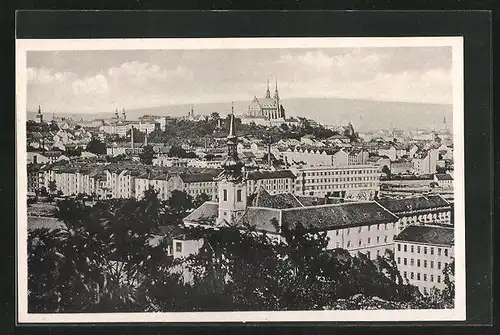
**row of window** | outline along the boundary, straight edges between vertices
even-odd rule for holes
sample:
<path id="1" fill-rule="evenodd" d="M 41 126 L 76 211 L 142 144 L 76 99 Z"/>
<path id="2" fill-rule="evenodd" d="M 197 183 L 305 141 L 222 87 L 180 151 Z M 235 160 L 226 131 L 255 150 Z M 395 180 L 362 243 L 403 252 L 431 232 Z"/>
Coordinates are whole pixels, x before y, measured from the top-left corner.
<path id="1" fill-rule="evenodd" d="M 428 275 L 424 273 L 421 277 L 421 273 L 417 272 L 418 273 L 410 272 L 410 279 L 414 280 L 415 279 L 420 281 L 421 280 L 426 281 L 429 279 L 430 282 L 434 282 L 435 278 L 434 275 L 426 276 Z M 436 277 L 436 281 L 437 283 L 441 283 L 441 275 L 437 275 Z M 405 279 L 408 279 L 408 275 L 407 271 L 404 271 L 403 275 Z"/>
<path id="2" fill-rule="evenodd" d="M 392 229 L 392 223 L 387 223 L 383 224 L 374 225 L 376 226 L 376 230 L 383 230 Z M 364 231 L 366 227 L 366 231 L 371 231 L 373 225 L 369 225 L 367 226 L 363 226 L 357 227 L 358 234 Z M 346 235 L 349 235 L 351 231 L 351 229 L 355 230 L 357 228 L 347 228 L 346 233 Z M 340 231 L 341 230 L 336 230 L 336 236 L 338 236 Z"/>
<path id="3" fill-rule="evenodd" d="M 374 183 L 355 183 L 351 184 L 331 185 L 306 186 L 305 185 L 305 190 L 323 190 L 336 189 L 357 188 L 363 188 L 374 187 L 378 184 Z"/>
<path id="4" fill-rule="evenodd" d="M 363 245 L 363 241 L 364 240 L 360 239 L 358 241 L 358 246 L 362 246 Z M 348 248 L 353 246 L 351 241 L 347 241 L 347 246 Z M 384 236 L 384 243 L 388 243 L 388 236 Z M 367 238 L 367 245 L 370 245 L 371 243 L 371 238 Z M 376 243 L 380 243 L 380 236 L 377 236 L 376 239 Z M 337 242 L 337 243 L 336 247 L 339 248 L 340 246 L 340 242 Z"/>
<path id="5" fill-rule="evenodd" d="M 425 260 L 416 259 L 416 265 L 417 267 L 421 267 L 422 264 L 424 268 L 427 268 L 428 264 L 428 260 L 423 259 Z M 401 260 L 403 261 L 403 265 L 408 265 L 408 260 L 405 256 L 402 260 L 401 257 L 398 257 L 397 260 L 397 264 L 401 264 Z M 415 260 L 414 258 L 410 258 L 410 266 L 415 266 Z M 431 269 L 434 269 L 434 261 L 431 260 L 429 264 Z M 440 270 L 441 270 L 442 264 L 441 262 L 437 262 L 437 269 Z"/>
<path id="6" fill-rule="evenodd" d="M 377 173 L 377 170 L 342 170 L 340 171 L 334 171 L 314 172 L 305 172 L 306 177 L 307 176 L 318 176 L 337 175 L 341 175 L 360 174 Z"/>
<path id="7" fill-rule="evenodd" d="M 441 256 L 442 255 L 442 251 L 444 250 L 444 254 L 446 257 L 450 254 L 449 253 L 447 248 L 443 248 L 437 247 L 438 248 L 423 246 L 424 247 L 418 246 L 410 245 L 410 252 L 414 254 L 416 249 L 416 253 L 420 253 L 423 252 L 423 254 L 427 254 L 429 248 L 430 255 L 434 255 L 435 251 L 436 248 L 437 250 L 437 256 Z M 398 243 L 397 248 L 398 251 L 408 252 L 408 245 L 404 244 L 402 248 L 402 244 Z"/>
<path id="8" fill-rule="evenodd" d="M 347 177 L 345 178 L 335 178 L 315 179 L 307 179 L 306 178 L 305 183 L 325 183 L 336 182 L 355 181 L 359 181 L 378 180 L 378 178 L 374 177 Z M 297 183 L 300 183 L 300 180 L 297 180 Z"/>

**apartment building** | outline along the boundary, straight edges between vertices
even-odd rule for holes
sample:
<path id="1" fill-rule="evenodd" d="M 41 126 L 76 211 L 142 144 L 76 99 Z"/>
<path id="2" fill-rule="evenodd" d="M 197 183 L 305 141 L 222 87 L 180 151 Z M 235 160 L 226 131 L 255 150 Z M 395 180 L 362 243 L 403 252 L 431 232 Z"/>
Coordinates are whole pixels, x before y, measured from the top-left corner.
<path id="1" fill-rule="evenodd" d="M 295 194 L 299 195 L 318 196 L 331 196 L 344 198 L 365 200 L 372 199 L 378 192 L 380 188 L 379 182 L 380 175 L 377 167 L 370 165 L 349 165 L 347 166 L 328 166 L 306 167 L 299 168 L 294 166 L 290 170 L 296 175 L 295 186 Z"/>
<path id="2" fill-rule="evenodd" d="M 279 152 L 281 159 L 291 165 L 298 165 L 302 164 L 308 166 L 344 166 L 349 164 L 349 154 L 341 148 L 320 148 L 298 147 L 294 148 L 282 148 Z"/>
<path id="3" fill-rule="evenodd" d="M 417 286 L 422 294 L 428 294 L 433 287 L 441 290 L 445 288 L 444 275 L 445 266 L 453 262 L 454 252 L 454 232 L 453 228 L 437 226 L 425 226 L 411 225 L 406 228 L 394 238 L 395 244 L 395 259 L 400 273 L 405 280 L 410 284 Z"/>
<path id="4" fill-rule="evenodd" d="M 426 225 L 432 224 L 447 225 L 453 226 L 452 217 L 452 207 L 450 203 L 440 195 L 436 194 L 429 194 L 427 195 L 421 195 L 398 199 L 381 199 L 377 200 L 378 203 L 389 211 L 398 216 L 398 220 L 395 229 L 395 234 L 398 234 L 408 226 L 413 224 Z"/>
<path id="5" fill-rule="evenodd" d="M 263 170 L 261 171 L 251 171 L 247 172 L 246 176 L 247 184 L 247 193 L 249 194 L 256 193 L 261 187 L 271 194 L 294 193 L 295 177 L 292 171 L 288 170 L 277 170 L 273 171 L 267 170 Z"/>

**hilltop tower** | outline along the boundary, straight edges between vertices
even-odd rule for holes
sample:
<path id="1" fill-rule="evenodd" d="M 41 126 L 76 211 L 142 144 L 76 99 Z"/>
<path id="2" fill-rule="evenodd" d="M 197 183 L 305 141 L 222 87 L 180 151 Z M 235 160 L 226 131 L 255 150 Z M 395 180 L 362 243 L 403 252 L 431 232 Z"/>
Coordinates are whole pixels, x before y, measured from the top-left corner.
<path id="1" fill-rule="evenodd" d="M 227 137 L 227 156 L 222 165 L 223 170 L 218 178 L 219 212 L 217 222 L 218 225 L 233 225 L 241 216 L 245 212 L 247 205 L 247 190 L 243 172 L 244 164 L 239 158 L 237 150 L 238 138 L 235 133 L 234 110 L 233 104 L 230 116 L 230 122 L 229 133 Z"/>
<path id="2" fill-rule="evenodd" d="M 43 124 L 43 113 L 42 115 L 40 104 L 38 107 L 38 111 L 36 117 L 36 122 L 41 124 L 42 122 Z"/>

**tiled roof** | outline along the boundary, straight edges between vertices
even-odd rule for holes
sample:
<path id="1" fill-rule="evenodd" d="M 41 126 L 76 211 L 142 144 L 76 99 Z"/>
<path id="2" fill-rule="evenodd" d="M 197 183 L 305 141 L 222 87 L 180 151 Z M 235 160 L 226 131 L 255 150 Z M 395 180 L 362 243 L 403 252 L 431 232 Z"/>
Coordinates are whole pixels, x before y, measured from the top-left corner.
<path id="1" fill-rule="evenodd" d="M 198 182 L 209 182 L 214 181 L 214 178 L 219 175 L 220 171 L 214 170 L 212 171 L 205 172 L 199 173 L 186 173 L 180 174 L 181 179 L 185 182 L 189 183 Z"/>
<path id="2" fill-rule="evenodd" d="M 399 199 L 382 199 L 378 200 L 378 203 L 390 211 L 394 213 L 423 210 L 433 208 L 451 206 L 448 202 L 439 195 L 429 195 L 425 196 L 421 195 L 417 196 Z"/>
<path id="3" fill-rule="evenodd" d="M 278 170 L 274 171 L 251 171 L 247 173 L 247 178 L 252 180 L 271 179 L 288 178 L 295 179 L 295 175 L 289 170 Z"/>
<path id="4" fill-rule="evenodd" d="M 334 204 L 343 203 L 344 201 L 343 199 L 330 197 L 321 197 L 301 196 L 297 196 L 296 198 L 298 199 L 303 206 L 313 206 L 330 204 Z"/>
<path id="5" fill-rule="evenodd" d="M 277 225 L 279 223 L 280 215 L 280 210 L 270 208 L 252 207 L 248 207 L 242 217 L 237 221 L 236 226 L 244 228 L 252 228 L 259 231 L 263 231 L 275 233 L 280 232 L 273 224 L 274 221 Z"/>
<path id="6" fill-rule="evenodd" d="M 404 241 L 422 243 L 440 245 L 445 245 L 450 246 L 454 244 L 454 229 L 445 227 L 437 226 L 424 226 L 410 225 L 404 229 L 401 233 L 394 238 L 395 241 Z"/>
<path id="7" fill-rule="evenodd" d="M 360 226 L 380 223 L 395 222 L 398 218 L 375 202 L 359 202 L 357 203 L 347 203 L 331 205 L 315 206 L 292 209 L 288 209 L 282 210 L 282 224 L 292 227 L 299 223 L 312 230 L 325 230 L 335 228 Z"/>
<path id="8" fill-rule="evenodd" d="M 203 204 L 187 216 L 183 221 L 185 222 L 189 222 L 201 224 L 214 224 L 216 219 L 218 216 L 218 210 L 219 206 L 218 203 L 212 202 L 206 202 Z"/>
<path id="9" fill-rule="evenodd" d="M 445 180 L 443 181 L 449 180 L 453 180 L 453 178 L 450 174 L 444 173 L 446 174 L 437 174 L 435 175 L 436 179 L 441 180 Z"/>
<path id="10" fill-rule="evenodd" d="M 262 187 L 258 190 L 257 194 L 253 200 L 251 206 L 256 207 L 261 207 L 279 209 L 299 207 L 302 207 L 302 205 L 295 196 L 289 193 L 281 194 L 271 195 Z"/>

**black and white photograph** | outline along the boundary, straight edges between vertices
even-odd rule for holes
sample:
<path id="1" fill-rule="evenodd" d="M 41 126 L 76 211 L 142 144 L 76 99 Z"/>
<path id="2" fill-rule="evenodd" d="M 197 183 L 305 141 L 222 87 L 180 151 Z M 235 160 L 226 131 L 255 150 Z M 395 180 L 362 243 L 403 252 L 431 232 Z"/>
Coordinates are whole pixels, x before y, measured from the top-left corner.
<path id="1" fill-rule="evenodd" d="M 403 321 L 465 321 L 465 250 L 463 38 L 457 37 L 335 38 L 261 38 L 18 40 L 16 58 L 18 205 L 18 320 L 29 323 L 114 322 Z"/>

